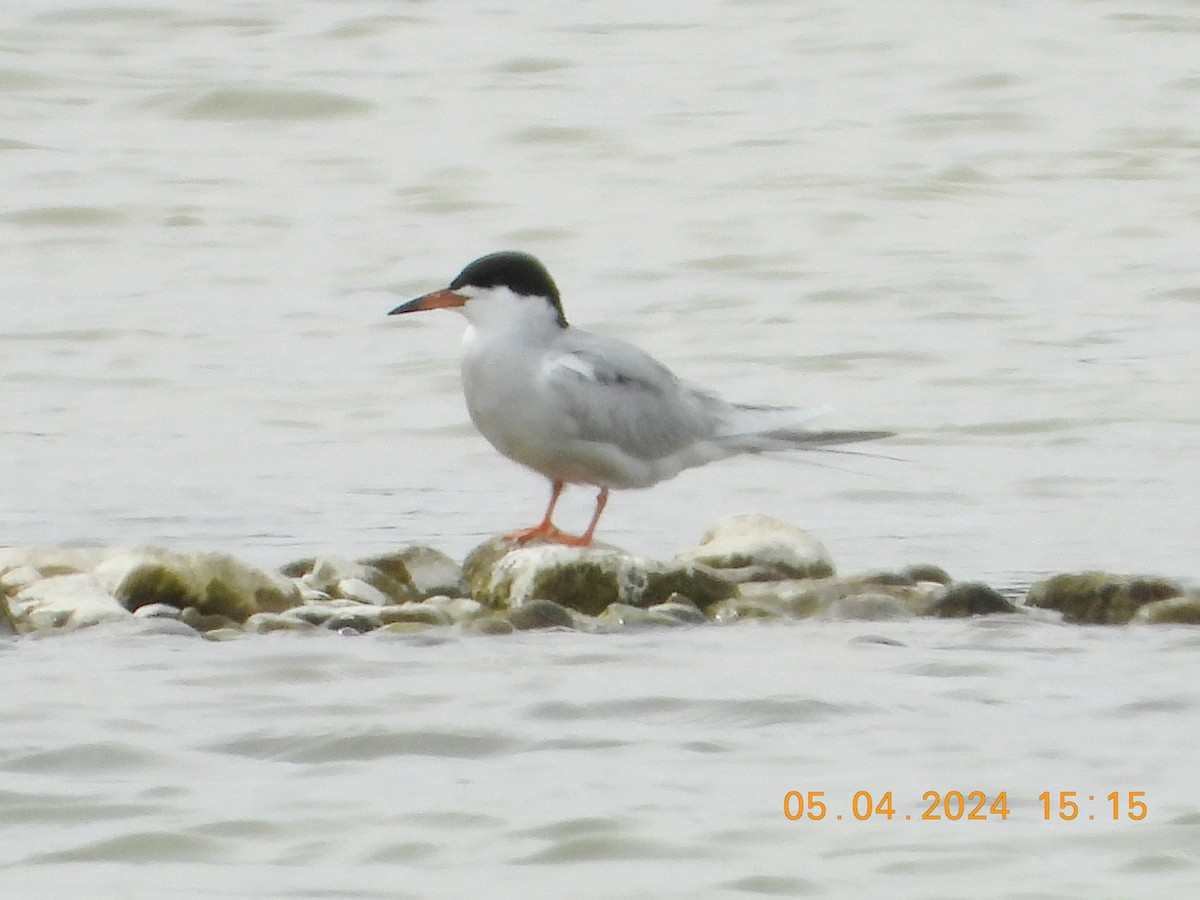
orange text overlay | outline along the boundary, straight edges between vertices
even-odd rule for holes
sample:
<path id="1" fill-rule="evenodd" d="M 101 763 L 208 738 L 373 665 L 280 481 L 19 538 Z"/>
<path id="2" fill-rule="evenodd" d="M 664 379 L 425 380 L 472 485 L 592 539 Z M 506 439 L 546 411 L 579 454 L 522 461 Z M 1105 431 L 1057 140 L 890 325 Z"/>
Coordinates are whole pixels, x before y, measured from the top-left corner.
<path id="1" fill-rule="evenodd" d="M 851 820 L 1002 821 L 1018 811 L 1031 810 L 1045 821 L 1140 821 L 1148 817 L 1148 809 L 1145 791 L 1112 791 L 1106 794 L 1072 791 L 1045 791 L 1035 797 L 1010 800 L 1008 791 L 926 791 L 919 800 L 906 807 L 903 800 L 898 804 L 891 791 L 876 792 L 858 791 L 840 803 L 827 797 L 824 791 L 793 791 L 784 794 L 783 811 L 787 819 L 794 821 Z"/>

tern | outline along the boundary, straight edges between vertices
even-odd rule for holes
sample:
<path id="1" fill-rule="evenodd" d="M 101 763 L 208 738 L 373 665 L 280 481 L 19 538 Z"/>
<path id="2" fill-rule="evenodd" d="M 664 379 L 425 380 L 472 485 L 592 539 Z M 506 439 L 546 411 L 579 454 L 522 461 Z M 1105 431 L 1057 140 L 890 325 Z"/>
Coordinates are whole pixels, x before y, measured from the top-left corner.
<path id="1" fill-rule="evenodd" d="M 460 378 L 472 423 L 500 453 L 551 480 L 551 497 L 541 522 L 505 536 L 519 544 L 539 538 L 573 546 L 589 546 L 612 489 L 646 488 L 691 468 L 736 455 L 798 449 L 815 449 L 891 436 L 887 431 L 812 431 L 801 426 L 817 413 L 811 410 L 735 404 L 679 379 L 668 368 L 635 345 L 613 338 L 587 332 L 567 324 L 558 288 L 543 263 L 525 252 L 503 251 L 486 255 L 468 264 L 445 288 L 426 293 L 391 310 L 389 316 L 450 307 L 466 316 Z M 554 509 L 567 483 L 598 487 L 594 512 L 586 531 L 579 535 L 564 533 L 553 524 Z"/>

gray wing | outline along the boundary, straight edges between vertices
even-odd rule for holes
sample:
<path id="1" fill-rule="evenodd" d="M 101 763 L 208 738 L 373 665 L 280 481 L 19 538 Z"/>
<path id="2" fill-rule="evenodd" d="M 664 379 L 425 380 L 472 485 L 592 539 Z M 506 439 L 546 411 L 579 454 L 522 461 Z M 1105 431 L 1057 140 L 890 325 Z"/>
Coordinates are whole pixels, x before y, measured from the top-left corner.
<path id="1" fill-rule="evenodd" d="M 543 366 L 543 375 L 555 401 L 574 423 L 575 438 L 613 445 L 624 452 L 649 461 L 669 456 L 698 441 L 713 437 L 719 430 L 730 407 L 719 398 L 681 382 L 671 371 L 636 346 L 611 338 L 584 332 L 567 333 Z"/>

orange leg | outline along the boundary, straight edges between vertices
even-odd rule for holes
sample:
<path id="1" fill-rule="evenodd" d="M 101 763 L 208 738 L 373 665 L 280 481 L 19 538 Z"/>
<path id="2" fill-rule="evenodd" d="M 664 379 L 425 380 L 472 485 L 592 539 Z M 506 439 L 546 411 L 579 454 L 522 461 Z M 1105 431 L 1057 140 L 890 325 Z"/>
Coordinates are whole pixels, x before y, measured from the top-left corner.
<path id="1" fill-rule="evenodd" d="M 553 513 L 559 498 L 565 487 L 564 482 L 556 480 L 552 482 L 551 498 L 542 520 L 535 526 L 515 531 L 505 536 L 506 539 L 518 544 L 523 544 L 537 538 L 545 538 L 551 541 L 572 546 L 589 546 L 599 519 L 607 503 L 608 489 L 603 487 L 597 496 L 595 512 L 587 529 L 582 535 L 571 535 L 560 530 L 552 522 Z"/>

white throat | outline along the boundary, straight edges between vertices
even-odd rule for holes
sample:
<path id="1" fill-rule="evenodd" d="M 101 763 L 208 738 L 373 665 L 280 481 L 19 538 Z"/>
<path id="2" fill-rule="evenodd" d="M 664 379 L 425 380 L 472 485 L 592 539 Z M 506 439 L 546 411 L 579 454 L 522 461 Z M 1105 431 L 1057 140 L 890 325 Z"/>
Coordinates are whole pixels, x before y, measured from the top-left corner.
<path id="1" fill-rule="evenodd" d="M 526 342 L 537 342 L 545 340 L 561 331 L 556 310 L 548 298 L 515 294 L 506 287 L 493 287 L 489 288 L 465 287 L 458 292 L 470 299 L 460 308 L 469 323 L 466 340 L 502 335 Z"/>

